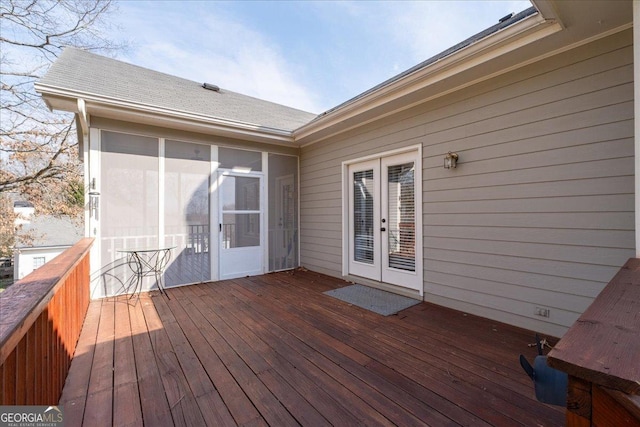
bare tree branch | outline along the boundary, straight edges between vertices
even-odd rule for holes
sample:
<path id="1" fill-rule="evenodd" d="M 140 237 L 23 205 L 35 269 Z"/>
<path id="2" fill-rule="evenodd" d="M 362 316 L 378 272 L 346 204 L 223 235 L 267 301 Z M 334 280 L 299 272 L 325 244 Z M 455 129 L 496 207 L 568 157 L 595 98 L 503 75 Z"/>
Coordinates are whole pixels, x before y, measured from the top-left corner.
<path id="1" fill-rule="evenodd" d="M 82 49 L 105 52 L 124 47 L 105 36 L 110 25 L 108 18 L 115 5 L 112 0 L 0 0 L 0 106 L 0 218 L 6 219 L 5 210 L 9 194 L 16 193 L 27 198 L 41 214 L 77 214 L 81 209 L 76 202 L 70 204 L 68 195 L 72 190 L 77 195 L 78 186 L 82 186 L 81 171 L 75 127 L 72 114 L 49 112 L 41 98 L 33 89 L 33 83 L 43 75 L 65 46 L 74 46 Z M 4 234 L 9 228 L 2 226 L 0 230 L 0 252 L 4 253 L 6 248 L 3 242 L 9 241 Z"/>

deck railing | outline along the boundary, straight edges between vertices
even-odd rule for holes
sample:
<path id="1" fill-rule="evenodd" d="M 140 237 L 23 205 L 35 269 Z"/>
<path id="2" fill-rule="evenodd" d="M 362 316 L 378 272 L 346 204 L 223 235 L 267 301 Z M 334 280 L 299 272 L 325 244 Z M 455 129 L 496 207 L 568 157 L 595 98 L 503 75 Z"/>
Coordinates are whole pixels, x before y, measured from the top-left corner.
<path id="1" fill-rule="evenodd" d="M 632 258 L 626 263 L 548 355 L 548 363 L 553 367 L 569 374 L 567 401 L 567 426 L 640 426 L 640 259 Z"/>
<path id="2" fill-rule="evenodd" d="M 60 397 L 89 303 L 89 250 L 94 240 L 85 238 L 46 264 L 11 286 L 0 295 L 0 405 L 57 405 Z"/>

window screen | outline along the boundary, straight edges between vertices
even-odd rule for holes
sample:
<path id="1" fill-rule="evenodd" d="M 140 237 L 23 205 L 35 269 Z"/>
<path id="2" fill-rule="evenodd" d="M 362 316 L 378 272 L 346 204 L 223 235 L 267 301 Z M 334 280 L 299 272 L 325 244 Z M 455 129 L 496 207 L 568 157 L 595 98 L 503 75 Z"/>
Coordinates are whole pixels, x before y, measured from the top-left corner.
<path id="1" fill-rule="evenodd" d="M 275 271 L 298 267 L 298 158 L 293 156 L 269 154 L 268 158 L 269 176 L 268 188 L 269 204 L 269 271 Z"/>
<path id="2" fill-rule="evenodd" d="M 172 252 L 172 259 L 165 272 L 165 285 L 169 286 L 207 281 L 211 279 L 210 257 L 209 252 L 210 219 L 209 206 L 210 146 L 169 140 L 165 144 L 164 203 L 164 241 L 166 246 L 175 247 Z"/>
<path id="3" fill-rule="evenodd" d="M 218 150 L 218 159 L 220 163 L 220 168 L 227 169 L 239 169 L 248 172 L 262 171 L 262 153 L 260 152 L 220 147 Z"/>
<path id="4" fill-rule="evenodd" d="M 102 145 L 100 191 L 101 255 L 101 273 L 99 281 L 92 285 L 102 288 L 93 292 L 97 295 L 111 295 L 128 291 L 126 287 L 131 274 L 126 261 L 126 255 L 117 251 L 122 249 L 158 247 L 158 219 L 159 215 L 158 178 L 158 139 L 113 132 L 103 131 L 101 141 Z M 154 283 L 150 278 L 146 278 L 142 289 L 149 289 Z"/>

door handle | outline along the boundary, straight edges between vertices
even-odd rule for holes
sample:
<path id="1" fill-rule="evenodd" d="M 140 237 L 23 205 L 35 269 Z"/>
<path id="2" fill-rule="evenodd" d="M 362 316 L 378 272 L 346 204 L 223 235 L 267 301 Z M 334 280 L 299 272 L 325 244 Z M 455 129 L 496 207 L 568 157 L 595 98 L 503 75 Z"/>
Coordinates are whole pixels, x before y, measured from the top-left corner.
<path id="1" fill-rule="evenodd" d="M 383 226 L 380 230 L 381 232 L 385 232 L 386 230 L 385 226 L 384 228 Z"/>

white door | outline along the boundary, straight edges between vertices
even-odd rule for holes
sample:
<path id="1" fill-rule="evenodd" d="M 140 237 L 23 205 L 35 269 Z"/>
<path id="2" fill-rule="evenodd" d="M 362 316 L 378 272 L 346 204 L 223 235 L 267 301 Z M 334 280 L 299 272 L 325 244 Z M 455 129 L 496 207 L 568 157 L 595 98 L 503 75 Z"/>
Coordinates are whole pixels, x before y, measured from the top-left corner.
<path id="1" fill-rule="evenodd" d="M 261 174 L 237 173 L 226 171 L 219 173 L 218 182 L 219 205 L 220 209 L 219 220 L 219 239 L 220 244 L 219 259 L 220 263 L 219 270 L 221 279 L 226 279 L 263 274 L 263 256 L 264 234 L 262 227 L 263 204 L 262 199 L 263 187 Z"/>
<path id="2" fill-rule="evenodd" d="M 420 250 L 420 227 L 418 203 L 416 198 L 419 194 L 419 174 L 416 169 L 420 158 L 414 153 L 404 153 L 349 165 L 349 225 L 349 274 L 363 277 L 421 291 L 423 286 Z"/>

